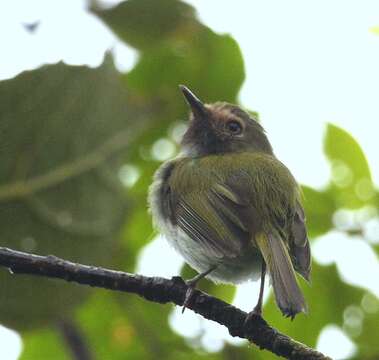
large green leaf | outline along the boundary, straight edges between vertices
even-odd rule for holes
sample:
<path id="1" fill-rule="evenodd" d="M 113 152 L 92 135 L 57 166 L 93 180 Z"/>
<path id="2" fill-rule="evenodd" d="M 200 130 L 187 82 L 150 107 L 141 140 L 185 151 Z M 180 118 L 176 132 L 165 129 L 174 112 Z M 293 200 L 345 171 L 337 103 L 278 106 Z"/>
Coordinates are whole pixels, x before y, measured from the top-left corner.
<path id="1" fill-rule="evenodd" d="M 222 100 L 235 101 L 244 77 L 244 71 L 243 62 L 240 50 L 236 42 L 229 36 L 216 34 L 199 22 L 196 18 L 192 7 L 182 2 L 174 0 L 157 1 L 153 0 L 129 0 L 110 10 L 94 10 L 96 15 L 104 21 L 127 43 L 138 48 L 141 52 L 138 64 L 126 77 L 129 86 L 142 95 L 158 99 L 164 104 L 171 104 L 169 115 L 174 119 L 177 112 L 182 115 L 185 108 L 177 88 L 178 84 L 183 83 L 194 88 L 208 102 Z M 158 110 L 157 119 L 160 114 Z"/>
<path id="2" fill-rule="evenodd" d="M 0 82 L 0 96 L 2 100 L 0 115 L 1 150 L 0 155 L 0 245 L 17 249 L 55 255 L 72 260 L 91 264 L 108 265 L 113 262 L 114 246 L 126 214 L 126 195 L 116 174 L 124 156 L 124 150 L 138 134 L 138 127 L 143 125 L 142 113 L 133 106 L 123 84 L 109 57 L 99 69 L 69 66 L 62 63 L 26 72 L 13 79 Z M 14 278 L 2 268 L 0 272 L 0 321 L 11 327 L 21 329 L 48 322 L 59 314 L 64 315 L 89 291 L 85 287 L 69 286 L 60 282 L 24 277 Z"/>
<path id="3" fill-rule="evenodd" d="M 374 200 L 375 194 L 374 188 L 368 163 L 364 154 L 360 146 L 352 136 L 344 130 L 332 124 L 328 124 L 327 130 L 324 143 L 324 151 L 331 163 L 332 169 L 332 178 L 331 191 L 336 201 L 337 207 L 353 208 L 357 208 L 366 204 Z"/>
<path id="4" fill-rule="evenodd" d="M 123 40 L 138 49 L 144 50 L 150 47 L 158 47 L 162 42 L 176 37 L 183 32 L 190 32 L 194 21 L 194 9 L 189 5 L 183 2 L 174 0 L 130 0 L 122 2 L 117 6 L 113 8 L 104 10 L 93 8 L 92 11 L 98 16 Z"/>
<path id="5" fill-rule="evenodd" d="M 185 105 L 178 90 L 178 84 L 184 83 L 194 90 L 199 96 L 207 102 L 223 100 L 232 102 L 236 100 L 236 96 L 244 78 L 243 64 L 239 48 L 233 39 L 226 35 L 217 35 L 207 28 L 199 26 L 179 41 L 167 43 L 158 48 L 154 48 L 144 51 L 138 64 L 127 76 L 129 86 L 145 96 L 156 96 L 162 101 L 167 101 L 182 105 L 182 110 Z"/>

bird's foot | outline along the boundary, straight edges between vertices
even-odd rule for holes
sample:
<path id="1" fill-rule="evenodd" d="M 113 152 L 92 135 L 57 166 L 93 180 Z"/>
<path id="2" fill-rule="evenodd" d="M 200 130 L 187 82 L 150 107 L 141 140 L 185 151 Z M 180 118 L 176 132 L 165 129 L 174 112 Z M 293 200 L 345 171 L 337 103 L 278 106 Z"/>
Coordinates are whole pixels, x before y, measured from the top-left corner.
<path id="1" fill-rule="evenodd" d="M 190 303 L 195 292 L 197 283 L 199 279 L 196 278 L 192 279 L 185 281 L 185 282 L 188 287 L 188 288 L 186 292 L 185 297 L 183 304 L 182 313 L 183 313 Z"/>
<path id="2" fill-rule="evenodd" d="M 244 324 L 244 328 L 248 328 L 249 324 L 253 322 L 254 320 L 259 319 L 263 319 L 262 316 L 262 307 L 258 305 L 252 310 L 252 311 L 248 313 L 245 319 Z"/>
<path id="3" fill-rule="evenodd" d="M 197 275 L 193 278 L 189 280 L 185 281 L 185 282 L 188 287 L 183 304 L 183 306 L 182 313 L 183 313 L 190 303 L 195 292 L 197 283 L 202 279 L 204 278 L 210 273 L 217 268 L 218 265 L 212 265 L 208 270 Z"/>

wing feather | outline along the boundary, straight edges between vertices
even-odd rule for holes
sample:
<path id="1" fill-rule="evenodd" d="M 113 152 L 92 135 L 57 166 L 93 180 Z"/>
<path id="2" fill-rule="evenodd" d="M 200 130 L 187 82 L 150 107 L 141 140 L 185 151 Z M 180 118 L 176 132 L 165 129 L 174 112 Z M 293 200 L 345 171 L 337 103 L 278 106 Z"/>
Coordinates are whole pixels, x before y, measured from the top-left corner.
<path id="1" fill-rule="evenodd" d="M 243 224 L 238 220 L 238 215 L 234 213 L 232 209 L 229 209 L 223 198 L 219 196 L 212 189 L 196 196 L 179 196 L 177 202 L 176 213 L 177 223 L 183 231 L 213 255 L 217 257 L 234 257 L 240 255 L 243 244 L 243 239 L 247 237 L 247 232 L 244 237 L 242 233 L 246 229 L 239 227 Z"/>
<path id="2" fill-rule="evenodd" d="M 292 225 L 292 234 L 293 242 L 291 248 L 292 257 L 296 271 L 300 273 L 305 279 L 309 280 L 311 268 L 311 257 L 310 246 L 305 223 L 305 216 L 304 211 L 302 207 L 298 201 L 294 218 Z"/>

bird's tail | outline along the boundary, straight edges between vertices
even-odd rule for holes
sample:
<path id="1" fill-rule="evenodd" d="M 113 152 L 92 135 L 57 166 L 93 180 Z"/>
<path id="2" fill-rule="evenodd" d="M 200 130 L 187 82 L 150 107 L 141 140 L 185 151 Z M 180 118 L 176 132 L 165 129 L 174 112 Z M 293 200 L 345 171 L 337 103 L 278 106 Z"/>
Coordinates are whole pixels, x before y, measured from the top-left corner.
<path id="1" fill-rule="evenodd" d="M 255 239 L 264 259 L 270 276 L 274 291 L 276 301 L 283 314 L 293 319 L 298 312 L 307 312 L 307 305 L 298 284 L 292 262 L 285 244 L 279 236 L 280 235 L 268 234 L 262 233 L 257 234 Z"/>

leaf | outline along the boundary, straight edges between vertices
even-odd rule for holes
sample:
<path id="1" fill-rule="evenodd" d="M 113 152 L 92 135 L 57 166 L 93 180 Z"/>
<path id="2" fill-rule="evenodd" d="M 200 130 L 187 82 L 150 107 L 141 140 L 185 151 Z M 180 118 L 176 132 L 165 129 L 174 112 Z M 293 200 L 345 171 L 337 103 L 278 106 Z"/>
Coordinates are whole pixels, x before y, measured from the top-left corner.
<path id="1" fill-rule="evenodd" d="M 145 197 L 142 197 L 144 206 L 138 206 L 125 224 L 123 234 L 123 244 L 124 250 L 122 256 L 120 259 L 120 267 L 126 271 L 134 271 L 138 254 L 142 247 L 146 245 L 153 237 L 154 233 L 150 216 L 146 209 L 146 201 Z"/>
<path id="2" fill-rule="evenodd" d="M 143 124 L 142 114 L 132 103 L 123 84 L 109 57 L 100 68 L 92 69 L 85 67 L 68 66 L 62 63 L 43 67 L 37 70 L 25 72 L 13 79 L 0 82 L 0 95 L 2 102 L 0 117 L 1 150 L 0 155 L 0 210 L 1 246 L 44 254 L 51 254 L 75 261 L 106 266 L 113 263 L 113 254 L 120 229 L 126 215 L 127 206 L 126 195 L 117 176 L 125 149 L 137 135 L 137 127 Z M 27 277 L 12 279 L 11 275 L 2 270 L 0 276 L 2 287 L 0 294 L 0 321 L 19 330 L 45 324 L 60 314 L 67 314 L 88 292 L 87 288 Z M 132 128 L 136 132 L 131 136 Z"/>
<path id="3" fill-rule="evenodd" d="M 328 124 L 327 130 L 324 143 L 324 151 L 332 165 L 332 177 L 331 192 L 335 198 L 337 207 L 354 208 L 360 207 L 370 202 L 375 196 L 375 192 L 368 163 L 364 154 L 360 146 L 352 136 L 344 130 L 332 124 Z"/>
<path id="4" fill-rule="evenodd" d="M 314 238 L 323 234 L 330 230 L 333 226 L 332 217 L 336 209 L 335 207 L 334 200 L 327 191 L 318 191 L 306 186 L 302 186 L 303 198 L 303 203 L 307 220 L 307 227 L 308 233 L 311 238 Z"/>
<path id="5" fill-rule="evenodd" d="M 110 292 L 101 291 L 95 296 L 91 297 L 90 301 L 84 306 L 77 310 L 77 320 L 87 338 L 89 346 L 98 359 L 103 359 L 110 358 L 114 360 L 120 359 L 125 359 L 125 354 L 128 353 L 128 358 L 135 359 L 146 357 L 148 350 L 144 348 L 144 337 L 139 337 L 134 325 L 128 320 L 128 311 L 124 311 L 117 301 L 117 296 Z M 133 295 L 127 294 L 123 295 L 124 300 L 128 301 L 127 298 Z"/>
<path id="6" fill-rule="evenodd" d="M 154 97 L 168 106 L 171 111 L 170 116 L 188 111 L 177 87 L 181 82 L 191 87 L 201 95 L 206 102 L 219 101 L 235 101 L 239 90 L 244 79 L 244 69 L 242 55 L 237 43 L 229 36 L 216 34 L 197 20 L 193 8 L 181 1 L 169 0 L 158 1 L 152 0 L 128 0 L 109 10 L 93 10 L 95 14 L 108 24 L 113 31 L 129 44 L 138 48 L 141 52 L 139 61 L 133 70 L 125 76 L 128 85 L 141 95 L 150 98 Z"/>
<path id="7" fill-rule="evenodd" d="M 170 329 L 167 318 L 173 306 L 151 303 L 131 294 L 114 294 L 102 292 L 99 296 L 93 297 L 87 305 L 78 311 L 78 319 L 87 335 L 92 349 L 99 359 L 124 360 L 127 353 L 129 359 L 151 359 L 162 358 L 175 360 L 180 359 L 198 359 L 204 356 L 197 356 L 181 337 Z"/>
<path id="8" fill-rule="evenodd" d="M 195 31 L 178 43 L 173 42 L 160 47 L 150 49 L 142 53 L 139 62 L 133 70 L 126 76 L 129 86 L 145 96 L 157 96 L 184 105 L 177 85 L 184 83 L 196 92 L 207 102 L 217 101 L 221 100 L 234 102 L 239 89 L 244 78 L 243 64 L 239 48 L 233 39 L 226 35 L 217 35 L 207 28 L 199 26 Z"/>
<path id="9" fill-rule="evenodd" d="M 379 345 L 377 336 L 379 328 L 379 298 L 372 294 L 366 292 L 362 300 L 362 304 L 364 304 L 365 300 L 370 302 L 369 306 L 368 311 L 360 311 L 363 316 L 362 330 L 358 335 L 353 337 L 353 341 L 355 341 L 358 347 L 358 351 L 359 359 L 376 359 L 379 352 Z"/>
<path id="10" fill-rule="evenodd" d="M 57 332 L 50 329 L 42 329 L 40 330 L 26 333 L 23 337 L 23 350 L 19 360 L 34 360 L 39 359 L 70 360 L 72 359 L 71 354 L 65 349 L 65 345 L 62 339 Z"/>
<path id="11" fill-rule="evenodd" d="M 150 47 L 158 47 L 161 42 L 177 37 L 180 33 L 190 30 L 193 23 L 195 11 L 192 6 L 180 1 L 172 0 L 130 0 L 122 2 L 117 6 L 110 9 L 104 10 L 93 8 L 92 11 L 99 17 L 123 40 L 138 49 L 144 50 Z"/>

